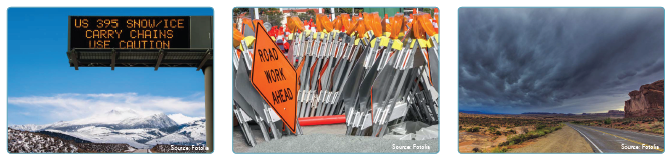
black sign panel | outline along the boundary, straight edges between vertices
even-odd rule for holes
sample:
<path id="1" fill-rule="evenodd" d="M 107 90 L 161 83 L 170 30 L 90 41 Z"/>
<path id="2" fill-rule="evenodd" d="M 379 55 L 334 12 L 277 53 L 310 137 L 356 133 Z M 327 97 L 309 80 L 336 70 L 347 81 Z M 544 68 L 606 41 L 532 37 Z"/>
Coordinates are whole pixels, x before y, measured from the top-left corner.
<path id="1" fill-rule="evenodd" d="M 190 16 L 69 16 L 69 50 L 76 48 L 108 49 L 112 48 L 121 49 L 158 49 L 181 48 L 190 48 Z"/>

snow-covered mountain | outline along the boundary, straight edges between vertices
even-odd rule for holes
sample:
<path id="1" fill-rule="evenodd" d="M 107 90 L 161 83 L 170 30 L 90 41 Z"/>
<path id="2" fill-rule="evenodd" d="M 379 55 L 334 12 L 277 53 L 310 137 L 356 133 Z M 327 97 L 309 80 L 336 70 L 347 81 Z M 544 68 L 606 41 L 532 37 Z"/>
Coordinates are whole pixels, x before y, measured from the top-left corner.
<path id="1" fill-rule="evenodd" d="M 138 128 L 165 128 L 175 126 L 179 124 L 173 120 L 163 113 L 158 113 L 160 114 L 156 114 L 145 117 L 136 118 L 130 119 L 126 119 L 120 122 L 119 125 L 123 126 L 123 128 L 133 128 L 131 129 Z"/>
<path id="2" fill-rule="evenodd" d="M 91 126 L 96 126 L 107 127 L 113 129 L 125 129 L 148 128 L 166 128 L 178 125 L 176 122 L 163 113 L 151 114 L 144 114 L 131 110 L 111 110 L 111 111 L 81 119 L 70 121 L 62 121 L 51 124 L 43 125 L 35 125 L 31 124 L 27 125 L 18 125 L 10 126 L 10 128 L 26 131 L 39 131 L 49 129 L 54 129 L 68 131 L 74 131 L 80 128 Z"/>
<path id="3" fill-rule="evenodd" d="M 205 144 L 206 138 L 205 118 L 195 121 L 184 124 L 182 126 L 178 131 L 165 136 L 158 139 L 154 139 L 145 143 L 150 145 L 161 144 L 180 144 L 185 145 L 194 144 L 198 145 L 201 144 Z"/>
<path id="4" fill-rule="evenodd" d="M 195 140 L 196 141 L 206 141 L 206 132 L 205 123 L 206 125 L 205 119 L 199 119 L 201 120 L 194 121 L 186 124 L 177 132 L 185 135 Z"/>
<path id="5" fill-rule="evenodd" d="M 49 125 L 39 125 L 31 124 L 28 124 L 24 125 L 13 125 L 9 127 L 17 130 L 26 131 L 37 131 L 43 129 Z"/>
<path id="6" fill-rule="evenodd" d="M 205 144 L 205 119 L 201 118 L 190 117 L 180 114 L 165 115 L 164 113 L 145 114 L 131 110 L 111 110 L 111 111 L 91 116 L 87 118 L 70 121 L 62 121 L 51 124 L 41 125 L 14 125 L 9 127 L 18 130 L 35 132 L 40 131 L 44 131 L 60 133 L 78 138 L 96 143 L 125 143 L 137 148 L 148 148 L 156 144 L 169 144 L 194 145 Z M 178 122 L 171 118 L 179 120 Z"/>
<path id="7" fill-rule="evenodd" d="M 189 117 L 179 113 L 180 114 L 171 114 L 167 116 L 179 124 L 183 124 L 188 123 L 199 120 L 204 119 L 204 117 Z"/>

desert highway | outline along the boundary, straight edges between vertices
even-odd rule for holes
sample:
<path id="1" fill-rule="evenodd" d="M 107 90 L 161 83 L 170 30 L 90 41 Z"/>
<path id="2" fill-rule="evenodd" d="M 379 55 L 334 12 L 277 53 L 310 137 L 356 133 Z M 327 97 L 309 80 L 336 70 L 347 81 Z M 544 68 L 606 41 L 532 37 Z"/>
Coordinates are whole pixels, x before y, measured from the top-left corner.
<path id="1" fill-rule="evenodd" d="M 570 123 L 565 123 L 580 133 L 587 141 L 591 146 L 592 149 L 597 153 L 664 153 L 664 143 L 665 139 L 664 136 L 653 135 L 622 130 L 599 127 L 581 125 L 577 125 Z M 659 148 L 650 149 L 642 146 L 643 143 L 646 146 L 658 146 Z"/>

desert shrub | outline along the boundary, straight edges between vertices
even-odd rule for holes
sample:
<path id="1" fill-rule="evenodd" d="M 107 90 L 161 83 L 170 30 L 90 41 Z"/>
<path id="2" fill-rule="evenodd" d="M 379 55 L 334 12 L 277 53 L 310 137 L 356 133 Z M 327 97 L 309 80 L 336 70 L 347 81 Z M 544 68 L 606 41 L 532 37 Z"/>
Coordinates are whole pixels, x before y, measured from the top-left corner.
<path id="1" fill-rule="evenodd" d="M 510 133 L 516 134 L 516 131 L 513 129 L 511 129 L 507 132 Z"/>
<path id="2" fill-rule="evenodd" d="M 542 124 L 538 124 L 536 125 L 535 126 L 536 130 L 540 130 L 546 127 L 546 125 Z"/>
<path id="3" fill-rule="evenodd" d="M 664 134 L 664 129 L 656 128 L 655 128 L 651 130 L 651 132 L 659 134 Z"/>
<path id="4" fill-rule="evenodd" d="M 476 147 L 471 150 L 475 153 L 480 152 L 482 151 L 477 147 Z"/>
<path id="5" fill-rule="evenodd" d="M 659 122 L 655 122 L 653 126 L 650 128 L 655 128 L 653 129 L 657 128 L 661 128 L 664 127 L 664 123 Z"/>
<path id="6" fill-rule="evenodd" d="M 538 136 L 542 136 L 547 134 L 550 132 L 547 130 L 539 130 L 537 133 Z"/>
<path id="7" fill-rule="evenodd" d="M 550 133 L 557 130 L 561 129 L 563 125 L 562 124 L 554 127 L 545 127 L 539 130 L 532 131 L 522 134 L 516 135 L 507 139 L 508 140 L 502 143 L 498 145 L 500 146 L 505 146 L 510 145 L 510 143 L 514 144 L 518 144 L 526 141 L 532 139 L 540 137 Z"/>
<path id="8" fill-rule="evenodd" d="M 621 124 L 627 125 L 632 123 L 632 120 L 627 119 L 623 119 L 623 123 Z"/>
<path id="9" fill-rule="evenodd" d="M 608 118 L 604 120 L 604 124 L 611 124 L 612 122 L 613 121 L 609 118 Z"/>
<path id="10" fill-rule="evenodd" d="M 520 130 L 522 130 L 524 134 L 529 132 L 529 129 L 525 128 L 527 127 L 522 127 L 522 129 Z"/>
<path id="11" fill-rule="evenodd" d="M 488 128 L 489 133 L 495 133 L 496 129 L 496 127 L 492 127 L 494 126 Z"/>
<path id="12" fill-rule="evenodd" d="M 463 127 L 461 126 L 459 126 L 459 130 L 463 130 Z"/>
<path id="13" fill-rule="evenodd" d="M 490 152 L 495 153 L 505 153 L 509 150 L 508 149 L 507 147 L 503 147 L 497 146 L 499 147 L 496 147 Z"/>
<path id="14" fill-rule="evenodd" d="M 499 135 L 503 134 L 499 131 L 495 131 L 495 133 L 493 134 Z"/>
<path id="15" fill-rule="evenodd" d="M 472 127 L 466 130 L 468 132 L 479 132 L 479 127 Z"/>

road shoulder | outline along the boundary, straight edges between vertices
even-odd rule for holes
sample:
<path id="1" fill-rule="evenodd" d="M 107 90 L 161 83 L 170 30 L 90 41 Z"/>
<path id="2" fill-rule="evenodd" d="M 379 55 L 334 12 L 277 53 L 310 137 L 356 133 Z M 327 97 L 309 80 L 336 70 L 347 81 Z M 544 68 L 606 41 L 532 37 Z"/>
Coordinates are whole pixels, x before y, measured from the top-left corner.
<path id="1" fill-rule="evenodd" d="M 510 150 L 509 153 L 593 153 L 593 150 L 587 141 L 577 131 L 572 128 L 568 126 L 563 126 L 563 128 L 536 140 L 535 142 L 523 147 Z"/>

